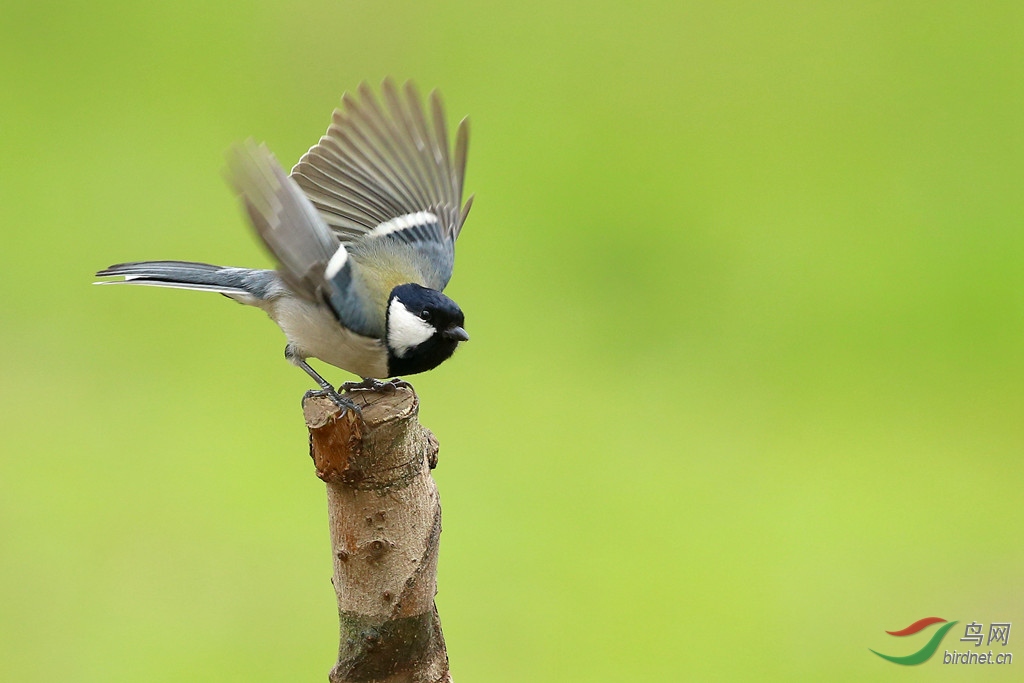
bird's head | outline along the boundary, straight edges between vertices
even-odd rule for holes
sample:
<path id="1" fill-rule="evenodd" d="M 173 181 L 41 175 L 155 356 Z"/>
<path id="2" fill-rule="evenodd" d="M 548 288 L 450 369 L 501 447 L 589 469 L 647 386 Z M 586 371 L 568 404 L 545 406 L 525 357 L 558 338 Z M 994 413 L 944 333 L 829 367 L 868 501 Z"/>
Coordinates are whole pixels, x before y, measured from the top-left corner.
<path id="1" fill-rule="evenodd" d="M 464 314 L 457 304 L 441 292 L 410 283 L 393 288 L 388 301 L 386 324 L 386 343 L 389 354 L 389 373 L 393 376 L 414 374 L 432 369 L 451 356 L 460 342 L 468 341 L 469 337 L 464 328 Z"/>

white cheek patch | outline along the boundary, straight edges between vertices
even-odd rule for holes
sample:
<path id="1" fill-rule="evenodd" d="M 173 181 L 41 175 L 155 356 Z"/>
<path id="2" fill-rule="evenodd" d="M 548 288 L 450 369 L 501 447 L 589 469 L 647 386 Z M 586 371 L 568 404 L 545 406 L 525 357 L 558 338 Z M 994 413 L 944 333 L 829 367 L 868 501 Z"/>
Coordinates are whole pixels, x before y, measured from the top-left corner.
<path id="1" fill-rule="evenodd" d="M 402 358 L 406 356 L 409 351 L 423 343 L 435 334 L 437 330 L 429 323 L 409 311 L 396 296 L 391 302 L 389 308 L 387 337 L 388 345 L 397 357 Z"/>

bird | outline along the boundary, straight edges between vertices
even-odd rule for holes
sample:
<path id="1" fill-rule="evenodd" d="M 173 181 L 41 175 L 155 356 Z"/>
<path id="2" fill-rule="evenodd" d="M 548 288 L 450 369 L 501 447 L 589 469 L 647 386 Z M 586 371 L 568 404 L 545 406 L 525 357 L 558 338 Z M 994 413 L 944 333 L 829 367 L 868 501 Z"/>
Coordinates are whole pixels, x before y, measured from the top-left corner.
<path id="1" fill-rule="evenodd" d="M 143 261 L 114 264 L 96 273 L 100 284 L 130 284 L 215 292 L 262 310 L 285 332 L 285 358 L 306 372 L 320 387 L 320 392 L 343 408 L 359 410 L 306 362 L 312 357 L 360 377 L 363 382 L 344 385 L 376 387 L 380 380 L 430 371 L 451 357 L 461 343 L 468 341 L 463 310 L 443 292 L 453 273 L 455 245 L 473 202 L 473 196 L 462 203 L 469 134 L 468 117 L 459 122 L 451 148 L 442 98 L 434 89 L 425 104 L 411 80 L 398 87 L 390 77 L 381 84 L 379 99 L 367 82 L 344 94 L 326 132 L 287 174 L 266 146 L 249 139 L 232 147 L 227 154 L 227 179 L 239 196 L 250 225 L 278 264 L 275 270 L 220 266 L 190 261 Z"/>

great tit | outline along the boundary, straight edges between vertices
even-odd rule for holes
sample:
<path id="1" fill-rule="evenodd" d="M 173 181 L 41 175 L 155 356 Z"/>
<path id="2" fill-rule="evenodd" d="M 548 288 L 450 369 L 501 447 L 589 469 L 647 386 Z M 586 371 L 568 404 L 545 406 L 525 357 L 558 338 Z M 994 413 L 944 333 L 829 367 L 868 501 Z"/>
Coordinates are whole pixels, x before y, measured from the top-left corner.
<path id="1" fill-rule="evenodd" d="M 279 264 L 278 270 L 258 270 L 179 261 L 153 261 L 116 264 L 98 272 L 97 276 L 123 276 L 97 284 L 134 284 L 218 292 L 239 302 L 263 309 L 286 334 L 285 357 L 310 375 L 330 397 L 344 407 L 353 406 L 305 362 L 310 356 L 360 376 L 365 382 L 428 371 L 451 357 L 459 344 L 468 340 L 462 309 L 442 292 L 452 275 L 455 244 L 473 201 L 461 202 L 468 144 L 468 119 L 460 121 L 451 152 L 442 102 L 436 90 L 429 96 L 429 117 L 414 84 L 408 83 L 400 90 L 390 79 L 381 84 L 382 103 L 364 82 L 356 95 L 346 92 L 327 132 L 287 174 L 266 147 L 249 140 L 229 150 L 227 177 L 239 195 L 253 228 Z"/>

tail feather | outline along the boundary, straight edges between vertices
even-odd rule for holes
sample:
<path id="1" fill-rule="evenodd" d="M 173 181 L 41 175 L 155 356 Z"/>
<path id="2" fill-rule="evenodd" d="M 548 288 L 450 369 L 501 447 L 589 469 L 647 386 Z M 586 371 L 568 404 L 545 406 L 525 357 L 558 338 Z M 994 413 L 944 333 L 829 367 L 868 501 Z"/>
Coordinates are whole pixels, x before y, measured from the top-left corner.
<path id="1" fill-rule="evenodd" d="M 216 265 L 196 262 L 176 261 L 165 260 L 160 261 L 131 262 L 112 265 L 98 272 L 96 276 L 120 276 L 139 275 L 177 277 L 200 276 L 227 269 Z"/>
<path id="2" fill-rule="evenodd" d="M 273 271 L 215 266 L 211 264 L 179 261 L 151 261 L 115 264 L 95 274 L 99 277 L 121 276 L 125 279 L 101 281 L 94 284 L 131 284 L 217 292 L 246 303 L 255 303 L 267 297 L 276 281 L 276 275 Z"/>

